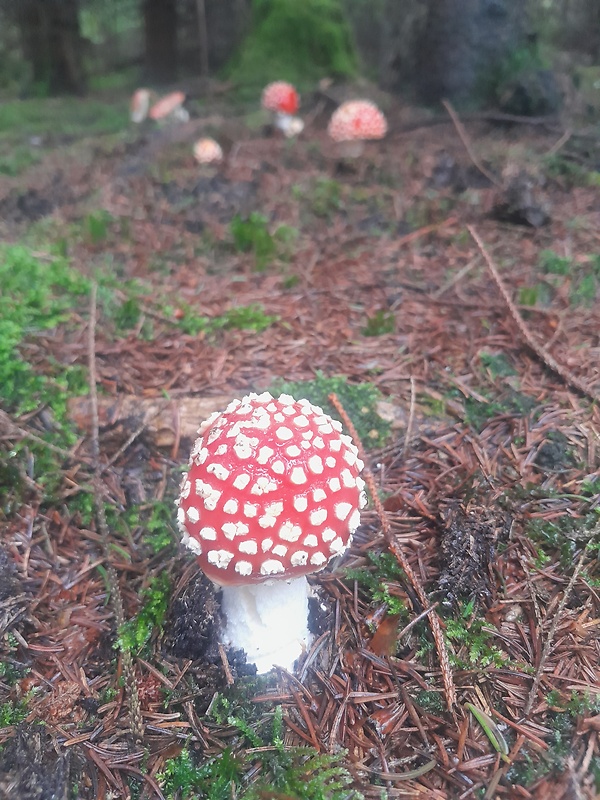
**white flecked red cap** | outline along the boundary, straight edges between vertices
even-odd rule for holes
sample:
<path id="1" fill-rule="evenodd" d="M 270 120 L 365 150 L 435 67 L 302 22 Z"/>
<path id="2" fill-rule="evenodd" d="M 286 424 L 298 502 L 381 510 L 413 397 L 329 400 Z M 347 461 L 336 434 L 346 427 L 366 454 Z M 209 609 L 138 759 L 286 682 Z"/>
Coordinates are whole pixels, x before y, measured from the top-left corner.
<path id="1" fill-rule="evenodd" d="M 262 92 L 261 102 L 262 108 L 270 111 L 283 113 L 291 115 L 295 114 L 299 107 L 299 94 L 293 85 L 284 81 L 277 81 L 267 85 Z"/>
<path id="2" fill-rule="evenodd" d="M 366 100 L 353 100 L 341 104 L 332 115 L 328 125 L 328 134 L 335 141 L 366 140 L 383 138 L 387 132 L 387 122 L 383 113 L 373 102 Z"/>
<path id="3" fill-rule="evenodd" d="M 176 111 L 184 103 L 186 96 L 182 91 L 175 91 L 161 98 L 150 108 L 149 113 L 150 118 L 154 120 L 163 119 Z"/>
<path id="4" fill-rule="evenodd" d="M 232 402 L 223 413 L 213 415 L 202 424 L 190 458 L 189 471 L 183 478 L 178 505 L 178 521 L 184 543 L 197 555 L 200 566 L 210 579 L 222 585 L 254 583 L 276 578 L 298 577 L 322 569 L 330 559 L 346 550 L 360 520 L 359 509 L 367 502 L 360 471 L 364 466 L 350 437 L 342 433 L 342 425 L 305 399 L 297 401 L 287 394 L 275 399 L 266 392 L 260 395 L 253 394 Z"/>

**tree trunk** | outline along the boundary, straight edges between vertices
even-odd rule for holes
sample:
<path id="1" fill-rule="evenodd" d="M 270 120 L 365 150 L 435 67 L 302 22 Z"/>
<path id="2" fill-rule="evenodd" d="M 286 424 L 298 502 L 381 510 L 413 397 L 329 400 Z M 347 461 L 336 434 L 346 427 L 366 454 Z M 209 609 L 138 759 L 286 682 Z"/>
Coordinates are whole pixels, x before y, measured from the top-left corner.
<path id="1" fill-rule="evenodd" d="M 524 42 L 526 4 L 512 2 L 508 0 L 429 0 L 427 23 L 420 47 L 419 80 L 420 95 L 425 102 L 433 103 L 445 98 L 458 102 L 474 100 L 481 89 L 492 77 L 499 64 L 518 48 Z"/>
<path id="2" fill-rule="evenodd" d="M 168 83 L 177 79 L 177 13 L 176 0 L 144 0 L 143 9 L 145 36 L 145 79 L 152 83 Z"/>
<path id="3" fill-rule="evenodd" d="M 85 80 L 82 59 L 83 40 L 80 34 L 78 0 L 24 0 L 19 6 L 17 12 L 24 56 L 31 64 L 33 83 L 46 84 L 49 94 L 74 93 L 79 94 L 85 92 Z"/>

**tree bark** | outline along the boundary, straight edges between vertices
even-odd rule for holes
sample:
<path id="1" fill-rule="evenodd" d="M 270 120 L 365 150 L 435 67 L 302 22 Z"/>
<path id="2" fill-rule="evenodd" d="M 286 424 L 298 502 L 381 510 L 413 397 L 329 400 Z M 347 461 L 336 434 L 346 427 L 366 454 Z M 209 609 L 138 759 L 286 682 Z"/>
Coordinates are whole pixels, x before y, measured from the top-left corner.
<path id="1" fill-rule="evenodd" d="M 200 50 L 200 74 L 202 78 L 207 78 L 209 71 L 209 57 L 208 34 L 206 13 L 205 0 L 196 0 L 198 23 L 198 27 Z"/>
<path id="2" fill-rule="evenodd" d="M 446 98 L 458 102 L 473 100 L 482 86 L 501 62 L 524 43 L 526 3 L 515 3 L 510 0 L 429 0 L 427 23 L 419 50 L 420 56 L 418 79 L 421 98 L 430 103 Z"/>
<path id="3" fill-rule="evenodd" d="M 78 0 L 25 0 L 18 5 L 17 18 L 21 33 L 21 40 L 24 55 L 31 65 L 33 83 L 46 84 L 49 94 L 73 93 L 80 94 L 85 91 L 85 80 L 82 57 L 83 41 L 80 33 Z"/>
<path id="4" fill-rule="evenodd" d="M 145 40 L 145 79 L 152 83 L 168 83 L 177 79 L 177 13 L 176 0 L 144 0 L 143 9 Z"/>

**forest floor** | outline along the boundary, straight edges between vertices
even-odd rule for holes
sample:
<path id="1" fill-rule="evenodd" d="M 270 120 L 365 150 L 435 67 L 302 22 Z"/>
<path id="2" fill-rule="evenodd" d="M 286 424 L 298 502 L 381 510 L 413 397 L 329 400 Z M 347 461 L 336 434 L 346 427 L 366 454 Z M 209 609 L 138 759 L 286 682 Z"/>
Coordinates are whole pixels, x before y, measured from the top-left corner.
<path id="1" fill-rule="evenodd" d="M 339 160 L 325 132 L 327 103 L 315 102 L 299 139 L 282 140 L 220 99 L 194 107 L 191 122 L 160 129 L 127 125 L 126 108 L 95 101 L 28 101 L 29 116 L 0 130 L 0 492 L 0 797 L 23 798 L 383 798 L 593 798 L 600 789 L 600 157 L 593 139 L 564 134 L 559 122 L 527 125 L 481 119 L 465 122 L 465 127 L 389 102 L 390 134 L 352 162 Z M 239 654 L 218 647 L 218 597 L 179 543 L 173 503 L 197 426 L 210 412 L 251 391 L 282 388 L 328 407 L 327 394 L 336 392 L 359 433 L 379 503 L 370 502 L 349 554 L 312 580 L 318 599 L 314 643 L 294 675 L 281 671 L 257 679 Z M 223 166 L 203 169 L 193 161 L 192 142 L 210 132 L 228 151 Z"/>

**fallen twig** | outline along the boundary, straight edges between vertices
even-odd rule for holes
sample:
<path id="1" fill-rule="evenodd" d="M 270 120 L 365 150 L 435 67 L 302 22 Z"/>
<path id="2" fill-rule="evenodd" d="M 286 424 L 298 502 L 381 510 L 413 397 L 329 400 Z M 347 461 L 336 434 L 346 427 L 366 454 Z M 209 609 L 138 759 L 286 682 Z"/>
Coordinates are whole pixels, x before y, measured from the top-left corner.
<path id="1" fill-rule="evenodd" d="M 594 401 L 600 401 L 600 395 L 589 386 L 556 361 L 545 348 L 537 343 L 524 322 L 510 296 L 504 284 L 492 259 L 478 234 L 472 225 L 467 225 L 467 229 L 476 243 L 485 260 L 489 270 L 508 308 L 511 315 L 527 345 L 547 367 L 561 377 L 566 383 Z"/>
<path id="2" fill-rule="evenodd" d="M 434 223 L 418 229 L 395 240 L 395 246 L 401 246 L 407 244 L 419 238 L 440 228 L 451 225 L 457 222 L 457 217 L 450 217 L 438 223 Z"/>
<path id="3" fill-rule="evenodd" d="M 365 462 L 364 472 L 365 480 L 377 514 L 380 520 L 385 541 L 389 549 L 398 561 L 425 610 L 429 609 L 430 603 L 424 588 L 421 582 L 413 570 L 400 545 L 396 540 L 392 532 L 388 517 L 379 497 L 372 473 L 368 466 L 364 448 L 355 428 L 338 398 L 334 393 L 328 397 L 336 409 L 358 448 L 361 459 Z M 439 618 L 436 613 L 429 613 L 428 618 L 432 631 L 440 666 L 448 710 L 452 710 L 456 701 L 456 692 L 448 655 Z"/>
<path id="4" fill-rule="evenodd" d="M 493 184 L 501 189 L 502 184 L 481 162 L 473 150 L 470 143 L 467 133 L 456 112 L 448 100 L 444 100 L 441 102 L 451 118 L 453 123 L 469 157 L 476 168 Z"/>

